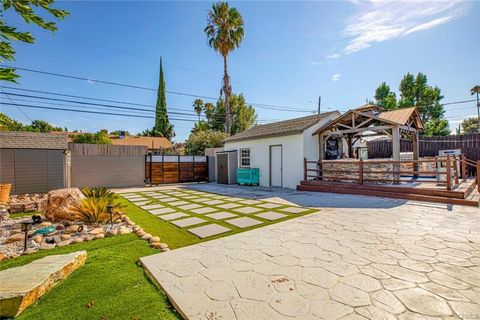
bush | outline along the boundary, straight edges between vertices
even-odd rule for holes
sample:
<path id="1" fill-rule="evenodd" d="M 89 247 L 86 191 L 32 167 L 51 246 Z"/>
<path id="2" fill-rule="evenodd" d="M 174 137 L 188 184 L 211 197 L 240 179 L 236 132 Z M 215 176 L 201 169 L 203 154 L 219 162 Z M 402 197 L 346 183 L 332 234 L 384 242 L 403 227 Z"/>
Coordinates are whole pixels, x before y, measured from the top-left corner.
<path id="1" fill-rule="evenodd" d="M 109 220 L 110 216 L 108 212 L 108 208 L 109 203 L 108 198 L 94 198 L 92 197 L 83 199 L 79 204 L 75 204 L 72 208 L 72 211 L 76 214 L 76 219 L 82 221 L 86 223 L 105 223 Z"/>

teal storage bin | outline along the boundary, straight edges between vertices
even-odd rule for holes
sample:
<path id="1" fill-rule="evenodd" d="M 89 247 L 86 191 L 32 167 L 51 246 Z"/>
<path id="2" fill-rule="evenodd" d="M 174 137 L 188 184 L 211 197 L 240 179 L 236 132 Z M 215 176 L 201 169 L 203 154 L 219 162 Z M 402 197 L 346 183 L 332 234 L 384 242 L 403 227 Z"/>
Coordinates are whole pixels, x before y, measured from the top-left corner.
<path id="1" fill-rule="evenodd" d="M 237 168 L 237 173 L 236 171 L 237 179 L 237 183 L 241 185 L 259 185 L 259 168 Z"/>

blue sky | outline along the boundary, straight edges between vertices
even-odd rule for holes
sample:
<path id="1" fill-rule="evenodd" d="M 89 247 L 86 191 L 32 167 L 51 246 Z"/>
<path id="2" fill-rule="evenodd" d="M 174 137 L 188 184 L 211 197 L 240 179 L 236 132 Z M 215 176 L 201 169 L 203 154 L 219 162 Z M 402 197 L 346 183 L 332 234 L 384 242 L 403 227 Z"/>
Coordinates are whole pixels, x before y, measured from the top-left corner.
<path id="1" fill-rule="evenodd" d="M 240 48 L 229 57 L 229 68 L 234 92 L 244 94 L 249 102 L 316 111 L 318 96 L 322 95 L 322 109 L 344 111 L 362 104 L 373 97 L 375 89 L 381 81 L 386 81 L 395 91 L 404 73 L 426 72 L 430 84 L 440 86 L 445 97 L 444 102 L 471 99 L 469 89 L 480 82 L 480 44 L 477 39 L 480 26 L 480 3 L 455 1 L 416 2 L 384 1 L 323 1 L 319 2 L 231 2 L 243 15 L 245 22 L 245 37 Z M 89 2 L 58 2 L 57 7 L 70 11 L 71 15 L 58 24 L 59 30 L 54 34 L 26 25 L 9 11 L 4 20 L 20 29 L 33 32 L 37 39 L 34 45 L 15 43 L 17 61 L 9 65 L 58 73 L 156 88 L 158 79 L 159 57 L 163 56 L 167 90 L 217 97 L 219 93 L 222 73 L 222 58 L 208 46 L 203 31 L 211 2 L 127 2 L 117 1 Z M 54 77 L 19 71 L 21 88 L 155 105 L 156 92 Z M 30 118 L 46 120 L 70 130 L 96 131 L 103 128 L 111 130 L 122 129 L 135 133 L 153 126 L 153 120 L 102 115 L 83 114 L 23 108 Z M 453 129 L 466 117 L 476 114 L 475 103 L 448 106 L 446 115 Z M 309 115 L 305 112 L 289 112 L 258 108 L 260 123 Z M 193 98 L 169 94 L 166 102 L 170 111 L 191 112 Z M 176 141 L 183 141 L 188 135 L 193 121 L 172 120 L 177 134 Z M 27 118 L 15 107 L 3 106 L 1 111 L 22 122 L 28 122 Z M 171 118 L 192 119 L 196 117 L 171 114 Z M 21 93 L 4 87 L 13 85 L 2 83 L 3 91 Z M 41 104 L 17 101 L 23 98 L 10 96 L 18 103 Z"/>

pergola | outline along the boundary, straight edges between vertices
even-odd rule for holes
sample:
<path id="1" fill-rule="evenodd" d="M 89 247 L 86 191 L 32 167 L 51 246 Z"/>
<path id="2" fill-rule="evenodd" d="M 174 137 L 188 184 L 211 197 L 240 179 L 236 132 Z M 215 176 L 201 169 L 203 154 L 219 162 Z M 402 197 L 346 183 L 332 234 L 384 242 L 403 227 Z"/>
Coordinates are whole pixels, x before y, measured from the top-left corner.
<path id="1" fill-rule="evenodd" d="M 319 153 L 320 161 L 325 158 L 326 141 L 330 138 L 341 138 L 346 141 L 348 148 L 348 157 L 353 159 L 353 146 L 361 137 L 385 135 L 391 139 L 392 143 L 392 157 L 394 161 L 400 161 L 400 140 L 404 137 L 410 138 L 413 143 L 413 160 L 418 160 L 419 154 L 419 132 L 424 128 L 418 111 L 416 107 L 406 108 L 390 111 L 384 111 L 376 105 L 367 104 L 342 114 L 336 119 L 326 124 L 311 135 L 319 135 Z"/>

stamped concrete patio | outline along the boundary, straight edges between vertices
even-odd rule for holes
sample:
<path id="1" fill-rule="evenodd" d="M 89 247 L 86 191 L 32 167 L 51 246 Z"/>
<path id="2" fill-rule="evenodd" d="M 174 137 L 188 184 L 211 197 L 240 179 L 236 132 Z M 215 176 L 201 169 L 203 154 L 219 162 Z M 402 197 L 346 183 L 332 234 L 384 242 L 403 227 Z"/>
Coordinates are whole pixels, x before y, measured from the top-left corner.
<path id="1" fill-rule="evenodd" d="M 480 319 L 480 209 L 423 204 L 376 198 L 336 195 L 286 192 L 273 193 L 269 190 L 255 189 L 223 188 L 224 193 L 232 192 L 239 196 L 247 196 L 238 190 L 249 190 L 253 198 L 275 196 L 302 205 L 321 207 L 320 212 L 254 230 L 143 258 L 142 262 L 166 293 L 178 311 L 187 319 L 385 319 L 428 319 L 451 318 Z M 210 191 L 217 186 L 204 185 L 196 187 Z M 339 208 L 330 208 L 329 203 L 337 203 Z"/>

